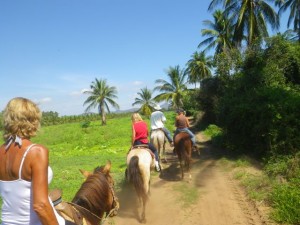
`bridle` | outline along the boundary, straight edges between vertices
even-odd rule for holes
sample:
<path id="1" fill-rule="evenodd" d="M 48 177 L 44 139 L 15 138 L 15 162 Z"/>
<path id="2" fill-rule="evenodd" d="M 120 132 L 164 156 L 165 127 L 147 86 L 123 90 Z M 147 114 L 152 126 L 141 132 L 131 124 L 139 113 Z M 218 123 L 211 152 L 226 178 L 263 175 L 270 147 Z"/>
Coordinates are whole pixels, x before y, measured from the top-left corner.
<path id="1" fill-rule="evenodd" d="M 112 205 L 112 209 L 109 212 L 105 217 L 106 220 L 106 217 L 111 216 L 112 216 L 116 215 L 119 208 L 119 202 L 117 196 L 116 197 L 113 185 L 109 184 L 109 188 L 110 188 L 113 199 Z"/>
<path id="2" fill-rule="evenodd" d="M 80 219 L 78 212 L 78 208 L 79 209 L 88 213 L 98 220 L 100 221 L 100 225 L 104 224 L 104 223 L 107 218 L 107 217 L 111 217 L 116 215 L 119 208 L 119 202 L 117 197 L 115 194 L 113 183 L 111 185 L 108 180 L 107 180 L 112 197 L 113 201 L 112 202 L 112 207 L 108 213 L 106 215 L 106 212 L 102 218 L 101 218 L 92 212 L 85 208 L 75 203 L 71 202 L 63 202 L 60 194 L 60 198 L 54 201 L 53 202 L 54 206 L 59 207 L 61 203 L 62 204 L 66 204 L 65 203 L 69 205 L 73 208 L 73 212 L 75 211 L 75 213 L 73 213 L 73 215 L 74 216 L 77 216 L 77 219 Z M 75 223 L 75 218 L 73 217 L 74 221 Z M 58 209 L 57 207 L 56 209 Z"/>

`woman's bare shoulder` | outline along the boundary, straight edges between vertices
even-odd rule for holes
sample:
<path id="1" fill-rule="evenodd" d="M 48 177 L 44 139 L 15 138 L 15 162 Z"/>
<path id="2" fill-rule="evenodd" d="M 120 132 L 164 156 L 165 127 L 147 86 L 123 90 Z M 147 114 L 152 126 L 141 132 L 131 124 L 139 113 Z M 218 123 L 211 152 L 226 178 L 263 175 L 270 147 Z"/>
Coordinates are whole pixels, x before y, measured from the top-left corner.
<path id="1" fill-rule="evenodd" d="M 34 144 L 31 148 L 29 152 L 32 156 L 43 156 L 47 155 L 48 157 L 48 152 L 49 152 L 47 148 L 43 145 L 39 144 Z"/>

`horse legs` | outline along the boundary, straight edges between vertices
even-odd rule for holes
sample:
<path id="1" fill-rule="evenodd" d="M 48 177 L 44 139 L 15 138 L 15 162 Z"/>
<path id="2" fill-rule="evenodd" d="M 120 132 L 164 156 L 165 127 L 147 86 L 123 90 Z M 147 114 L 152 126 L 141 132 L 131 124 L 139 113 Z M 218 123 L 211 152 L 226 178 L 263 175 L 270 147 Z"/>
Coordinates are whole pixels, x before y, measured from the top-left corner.
<path id="1" fill-rule="evenodd" d="M 146 220 L 145 211 L 147 199 L 143 198 L 142 201 L 143 201 L 142 206 L 141 222 L 142 223 L 146 223 Z"/>
<path id="2" fill-rule="evenodd" d="M 184 177 L 184 168 L 182 160 L 182 156 L 180 154 L 182 153 L 178 152 L 177 151 L 180 166 L 181 172 L 181 179 L 185 178 Z"/>
<path id="3" fill-rule="evenodd" d="M 181 176 L 183 180 L 184 176 L 184 167 L 182 161 L 180 161 L 181 175 L 183 176 Z"/>

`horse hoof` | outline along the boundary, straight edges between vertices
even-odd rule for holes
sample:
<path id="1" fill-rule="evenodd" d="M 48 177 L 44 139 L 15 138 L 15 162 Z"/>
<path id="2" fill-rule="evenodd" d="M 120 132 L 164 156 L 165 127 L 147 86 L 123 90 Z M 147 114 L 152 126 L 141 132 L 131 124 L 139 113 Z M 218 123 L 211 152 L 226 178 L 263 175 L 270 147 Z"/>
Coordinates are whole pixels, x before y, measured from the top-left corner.
<path id="1" fill-rule="evenodd" d="M 146 224 L 146 222 L 147 222 L 145 218 L 141 220 L 141 223 Z"/>

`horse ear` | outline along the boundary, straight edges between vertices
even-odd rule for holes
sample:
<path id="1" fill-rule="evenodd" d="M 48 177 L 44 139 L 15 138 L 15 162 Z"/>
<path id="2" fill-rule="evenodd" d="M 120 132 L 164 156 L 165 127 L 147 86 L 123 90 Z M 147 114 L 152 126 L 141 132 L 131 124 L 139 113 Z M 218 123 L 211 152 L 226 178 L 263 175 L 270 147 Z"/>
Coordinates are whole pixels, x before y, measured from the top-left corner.
<path id="1" fill-rule="evenodd" d="M 107 162 L 103 170 L 104 175 L 105 174 L 108 174 L 110 172 L 111 166 L 111 161 L 109 160 L 107 160 Z"/>
<path id="2" fill-rule="evenodd" d="M 86 178 L 91 175 L 91 172 L 89 172 L 85 170 L 79 169 L 79 170 L 84 177 Z"/>

